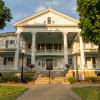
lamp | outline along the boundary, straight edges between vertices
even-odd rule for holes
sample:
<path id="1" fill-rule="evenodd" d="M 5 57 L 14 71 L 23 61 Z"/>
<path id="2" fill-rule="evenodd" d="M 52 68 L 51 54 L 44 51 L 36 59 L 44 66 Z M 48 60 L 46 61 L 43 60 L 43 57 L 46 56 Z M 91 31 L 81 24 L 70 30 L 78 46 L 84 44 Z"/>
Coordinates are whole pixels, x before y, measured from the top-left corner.
<path id="1" fill-rule="evenodd" d="M 23 50 L 21 51 L 22 55 L 22 63 L 21 74 L 21 82 L 23 82 L 23 62 L 25 51 L 26 50 Z"/>

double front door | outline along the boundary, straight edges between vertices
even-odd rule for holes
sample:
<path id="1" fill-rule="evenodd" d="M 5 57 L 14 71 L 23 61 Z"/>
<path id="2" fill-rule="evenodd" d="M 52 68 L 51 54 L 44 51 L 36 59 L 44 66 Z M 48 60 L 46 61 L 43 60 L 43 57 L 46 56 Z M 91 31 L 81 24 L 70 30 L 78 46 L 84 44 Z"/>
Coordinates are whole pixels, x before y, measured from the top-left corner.
<path id="1" fill-rule="evenodd" d="M 50 70 L 48 69 L 53 70 L 53 59 L 46 59 L 46 70 Z"/>

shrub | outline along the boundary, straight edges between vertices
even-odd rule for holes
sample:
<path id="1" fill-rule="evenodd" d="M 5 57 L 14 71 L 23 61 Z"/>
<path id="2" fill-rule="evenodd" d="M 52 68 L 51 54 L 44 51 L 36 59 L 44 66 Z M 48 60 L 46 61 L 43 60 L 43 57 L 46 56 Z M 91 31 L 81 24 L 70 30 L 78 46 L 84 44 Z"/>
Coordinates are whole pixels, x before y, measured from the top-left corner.
<path id="1" fill-rule="evenodd" d="M 3 76 L 1 72 L 0 75 L 1 78 Z"/>
<path id="2" fill-rule="evenodd" d="M 31 76 L 30 75 L 26 75 L 24 76 L 23 77 L 23 82 L 26 83 L 32 80 Z"/>
<path id="3" fill-rule="evenodd" d="M 7 78 L 3 76 L 1 77 L 0 78 L 0 82 L 6 82 L 7 80 Z"/>
<path id="4" fill-rule="evenodd" d="M 73 77 L 69 77 L 68 80 L 70 83 L 74 83 L 75 82 L 75 78 Z"/>
<path id="5" fill-rule="evenodd" d="M 18 82 L 18 76 L 11 76 L 10 79 L 10 81 L 14 82 Z"/>

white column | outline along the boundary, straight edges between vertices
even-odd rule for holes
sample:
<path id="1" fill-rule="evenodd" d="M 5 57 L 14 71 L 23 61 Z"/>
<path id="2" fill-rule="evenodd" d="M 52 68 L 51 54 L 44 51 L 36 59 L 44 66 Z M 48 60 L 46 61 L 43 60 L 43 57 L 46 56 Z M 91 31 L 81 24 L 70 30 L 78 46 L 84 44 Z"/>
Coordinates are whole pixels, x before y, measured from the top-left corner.
<path id="1" fill-rule="evenodd" d="M 31 64 L 34 64 L 35 66 L 35 33 L 32 33 L 32 49 L 31 60 Z"/>
<path id="2" fill-rule="evenodd" d="M 19 54 L 20 42 L 20 34 L 17 34 L 17 39 L 16 46 L 15 57 L 14 66 L 14 70 L 18 70 L 18 69 L 19 65 L 18 67 L 19 63 Z"/>
<path id="3" fill-rule="evenodd" d="M 81 61 L 81 65 L 82 69 L 84 69 L 85 63 L 85 58 L 84 54 L 83 45 L 82 37 L 80 36 L 79 35 L 80 41 L 80 51 Z"/>
<path id="4" fill-rule="evenodd" d="M 68 53 L 67 40 L 67 33 L 64 33 L 64 64 L 68 64 Z"/>

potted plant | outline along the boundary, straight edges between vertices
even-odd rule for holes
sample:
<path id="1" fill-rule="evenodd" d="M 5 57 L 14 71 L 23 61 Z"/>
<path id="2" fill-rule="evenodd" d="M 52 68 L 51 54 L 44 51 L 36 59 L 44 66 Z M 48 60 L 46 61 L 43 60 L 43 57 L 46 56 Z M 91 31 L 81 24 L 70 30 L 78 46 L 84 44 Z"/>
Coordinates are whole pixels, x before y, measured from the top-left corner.
<path id="1" fill-rule="evenodd" d="M 32 71 L 32 68 L 35 68 L 35 65 L 33 64 L 29 64 L 28 67 L 31 68 Z"/>
<path id="2" fill-rule="evenodd" d="M 72 64 L 65 64 L 66 68 L 68 68 L 68 69 L 72 67 Z"/>

